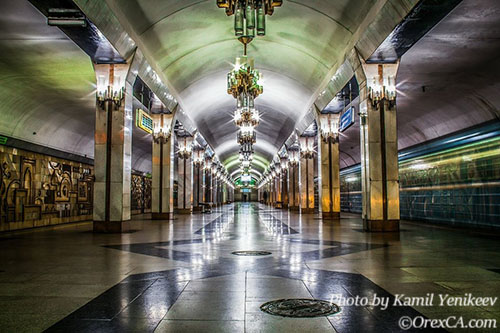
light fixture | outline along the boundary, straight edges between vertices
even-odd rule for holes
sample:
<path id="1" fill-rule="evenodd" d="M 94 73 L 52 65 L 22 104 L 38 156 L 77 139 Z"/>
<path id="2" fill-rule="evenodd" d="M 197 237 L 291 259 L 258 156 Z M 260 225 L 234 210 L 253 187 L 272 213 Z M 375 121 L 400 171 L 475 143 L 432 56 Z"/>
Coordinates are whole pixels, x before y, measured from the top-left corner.
<path id="1" fill-rule="evenodd" d="M 312 159 L 314 156 L 315 151 L 314 150 L 314 137 L 300 137 L 300 150 L 301 156 L 305 159 Z"/>
<path id="2" fill-rule="evenodd" d="M 282 156 L 281 158 L 280 156 L 281 169 L 284 171 L 286 171 L 288 168 L 289 163 L 288 158 L 287 156 Z"/>
<path id="3" fill-rule="evenodd" d="M 319 129 L 322 137 L 325 142 L 338 142 L 339 134 L 339 114 L 321 114 L 319 118 L 319 122 L 320 124 Z"/>
<path id="4" fill-rule="evenodd" d="M 182 159 L 188 159 L 191 157 L 192 151 L 192 144 L 193 138 L 191 137 L 186 136 L 179 138 L 178 142 L 179 146 L 178 157 Z"/>
<path id="5" fill-rule="evenodd" d="M 289 152 L 289 161 L 288 163 L 290 167 L 295 167 L 299 165 L 300 159 L 300 154 L 298 149 L 290 149 Z"/>
<path id="6" fill-rule="evenodd" d="M 388 101 L 391 107 L 395 104 L 396 98 L 396 93 L 395 78 L 392 76 L 387 76 L 382 79 L 378 79 L 374 77 L 372 81 L 368 81 L 368 94 L 373 106 L 377 106 L 381 101 L 386 100 Z"/>
<path id="7" fill-rule="evenodd" d="M 171 135 L 171 115 L 168 115 L 166 119 L 164 113 L 159 115 L 154 115 L 153 128 L 153 134 L 152 132 L 154 142 L 161 144 L 168 142 Z"/>
<path id="8" fill-rule="evenodd" d="M 97 88 L 96 95 L 97 101 L 100 107 L 104 109 L 105 102 L 112 102 L 116 108 L 120 107 L 124 98 L 125 84 L 125 78 L 126 74 L 123 70 L 119 65 L 112 64 L 103 66 L 109 66 L 104 70 L 99 70 L 100 73 L 97 74 Z"/>
<path id="9" fill-rule="evenodd" d="M 203 149 L 197 148 L 199 149 L 194 150 L 193 153 L 193 164 L 197 167 L 203 167 L 203 166 L 205 159 L 205 153 Z"/>
<path id="10" fill-rule="evenodd" d="M 235 36 L 248 36 L 255 37 L 255 30 L 258 36 L 264 36 L 266 32 L 266 22 L 265 15 L 272 15 L 274 12 L 274 8 L 282 5 L 283 0 L 217 0 L 217 6 L 220 8 L 224 8 L 228 16 L 232 16 L 234 14 L 235 18 L 234 23 Z"/>

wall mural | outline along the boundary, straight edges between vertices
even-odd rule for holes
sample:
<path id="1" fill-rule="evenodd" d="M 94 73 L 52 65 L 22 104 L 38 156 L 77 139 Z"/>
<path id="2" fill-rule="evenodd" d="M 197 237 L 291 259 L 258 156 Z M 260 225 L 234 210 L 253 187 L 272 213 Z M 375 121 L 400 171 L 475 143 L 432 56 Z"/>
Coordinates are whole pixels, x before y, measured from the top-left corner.
<path id="1" fill-rule="evenodd" d="M 85 164 L 8 147 L 0 145 L 0 231 L 5 231 L 71 222 L 92 220 L 93 189 L 94 173 L 92 165 Z M 131 200 L 132 213 L 140 213 L 149 212 L 151 207 L 151 177 L 133 174 L 131 187 L 132 191 Z"/>
<path id="2" fill-rule="evenodd" d="M 91 218 L 92 212 L 92 166 L 7 147 L 0 147 L 0 172 L 1 176 L 0 189 L 0 230 L 8 230 L 69 222 L 67 218 L 78 217 Z"/>
<path id="3" fill-rule="evenodd" d="M 132 174 L 131 181 L 131 206 L 132 214 L 146 213 L 150 212 L 151 208 L 151 194 L 152 180 L 150 176 L 146 176 L 141 174 Z"/>

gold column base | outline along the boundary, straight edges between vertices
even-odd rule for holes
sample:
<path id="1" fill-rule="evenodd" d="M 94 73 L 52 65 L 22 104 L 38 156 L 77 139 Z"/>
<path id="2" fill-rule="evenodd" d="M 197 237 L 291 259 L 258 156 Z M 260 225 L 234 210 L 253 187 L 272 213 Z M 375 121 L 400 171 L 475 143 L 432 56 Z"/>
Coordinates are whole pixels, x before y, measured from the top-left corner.
<path id="1" fill-rule="evenodd" d="M 96 233 L 121 233 L 130 231 L 131 229 L 130 221 L 93 221 L 93 232 Z"/>
<path id="2" fill-rule="evenodd" d="M 365 231 L 374 232 L 399 232 L 400 228 L 399 227 L 399 220 L 365 220 L 367 219 L 363 220 L 363 228 Z"/>
<path id="3" fill-rule="evenodd" d="M 313 214 L 314 212 L 314 208 L 301 208 L 301 210 L 300 210 L 302 214 Z"/>
<path id="4" fill-rule="evenodd" d="M 339 221 L 340 219 L 340 212 L 322 212 L 322 216 L 323 220 Z"/>
<path id="5" fill-rule="evenodd" d="M 169 212 L 171 213 L 152 213 L 152 220 L 173 220 L 173 213 Z"/>

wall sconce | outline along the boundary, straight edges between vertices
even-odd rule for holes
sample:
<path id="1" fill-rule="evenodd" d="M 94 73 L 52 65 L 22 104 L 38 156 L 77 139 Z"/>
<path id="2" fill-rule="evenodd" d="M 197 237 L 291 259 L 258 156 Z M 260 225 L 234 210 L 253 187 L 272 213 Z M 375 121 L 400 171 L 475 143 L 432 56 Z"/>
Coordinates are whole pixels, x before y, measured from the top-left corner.
<path id="1" fill-rule="evenodd" d="M 384 100 L 388 101 L 391 108 L 395 105 L 396 99 L 396 91 L 395 76 L 388 75 L 384 75 L 384 65 L 380 64 L 379 63 L 378 67 L 378 73 L 371 80 L 367 80 L 368 88 L 368 96 L 372 103 L 373 107 L 378 107 L 379 103 Z M 389 67 L 385 69 L 393 72 L 395 71 Z"/>
<path id="2" fill-rule="evenodd" d="M 285 156 L 286 157 L 281 157 L 280 160 L 281 165 L 281 169 L 284 171 L 288 170 L 289 162 L 287 157 Z"/>
<path id="3" fill-rule="evenodd" d="M 153 129 L 153 139 L 155 143 L 164 143 L 168 142 L 169 139 L 171 134 L 171 129 L 170 124 L 163 124 L 163 125 L 155 123 Z"/>
<path id="4" fill-rule="evenodd" d="M 288 163 L 290 167 L 295 167 L 299 165 L 300 159 L 300 154 L 299 150 L 295 149 L 290 149 L 289 152 L 289 161 Z"/>
<path id="5" fill-rule="evenodd" d="M 320 128 L 320 132 L 322 137 L 325 142 L 338 142 L 339 134 L 339 118 L 340 120 L 339 114 L 321 114 L 319 117 Z"/>
<path id="6" fill-rule="evenodd" d="M 125 94 L 125 78 L 127 74 L 126 67 L 115 64 L 108 65 L 100 64 L 96 64 L 94 65 L 97 78 L 97 84 L 96 99 L 98 104 L 101 109 L 105 109 L 105 102 L 112 102 L 115 108 L 119 108 L 122 104 Z"/>
<path id="7" fill-rule="evenodd" d="M 205 159 L 205 153 L 203 149 L 198 149 L 193 152 L 193 164 L 197 167 L 202 167 L 204 163 Z"/>
<path id="8" fill-rule="evenodd" d="M 315 154 L 314 147 L 314 137 L 300 137 L 300 147 L 301 151 L 300 152 L 302 157 L 306 159 L 310 159 L 314 158 L 314 152 Z"/>
<path id="9" fill-rule="evenodd" d="M 179 146 L 178 157 L 182 159 L 188 159 L 191 157 L 192 151 L 192 146 L 193 138 L 191 137 L 181 137 L 178 142 Z"/>

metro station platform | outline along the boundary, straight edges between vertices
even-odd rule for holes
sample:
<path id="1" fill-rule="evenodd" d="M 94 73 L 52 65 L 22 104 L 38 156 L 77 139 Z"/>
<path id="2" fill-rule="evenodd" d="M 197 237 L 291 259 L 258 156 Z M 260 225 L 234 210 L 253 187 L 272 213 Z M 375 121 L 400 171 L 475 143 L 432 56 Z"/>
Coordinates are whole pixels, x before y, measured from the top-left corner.
<path id="1" fill-rule="evenodd" d="M 404 332 L 498 332 L 500 313 L 500 0 L 334 0 L 1 0 L 0 9 L 0 333 L 75 332 L 292 332 L 381 333 Z"/>

